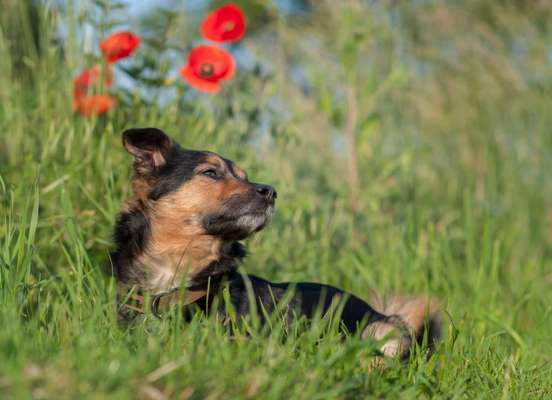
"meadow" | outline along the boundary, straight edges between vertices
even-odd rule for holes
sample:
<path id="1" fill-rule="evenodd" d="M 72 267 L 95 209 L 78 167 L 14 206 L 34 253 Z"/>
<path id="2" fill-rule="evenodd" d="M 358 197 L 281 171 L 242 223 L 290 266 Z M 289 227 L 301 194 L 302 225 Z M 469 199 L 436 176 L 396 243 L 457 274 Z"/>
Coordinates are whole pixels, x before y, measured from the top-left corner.
<path id="1" fill-rule="evenodd" d="M 243 41 L 228 47 L 239 61 L 236 75 L 216 94 L 203 94 L 188 86 L 177 73 L 192 45 L 203 43 L 197 30 L 202 17 L 222 2 L 4 1 L 0 20 L 0 398 L 66 399 L 83 398 L 197 399 L 204 398 L 314 399 L 357 398 L 515 399 L 552 398 L 552 74 L 552 6 L 546 1 L 295 1 L 239 1 L 249 23 Z M 442 301 L 444 334 L 435 354 L 428 358 L 420 347 L 406 364 L 390 360 L 385 371 L 373 372 L 367 367 L 377 344 L 354 337 L 342 340 L 330 322 L 238 332 L 230 336 L 216 320 L 199 317 L 184 325 L 176 313 L 127 326 L 117 323 L 114 280 L 104 272 L 112 246 L 111 232 L 119 207 L 130 194 L 131 159 L 120 143 L 123 129 L 148 126 L 160 127 L 187 148 L 213 150 L 237 162 L 255 181 L 273 184 L 278 190 L 276 213 L 270 225 L 245 243 L 250 251 L 242 270 L 276 281 L 299 280 L 334 284 L 366 299 L 372 292 L 425 294 Z M 134 55 L 116 65 L 112 92 L 118 103 L 105 115 L 86 117 L 72 111 L 73 79 L 81 70 L 101 60 L 97 42 L 108 33 L 123 28 L 139 33 L 144 39 Z"/>

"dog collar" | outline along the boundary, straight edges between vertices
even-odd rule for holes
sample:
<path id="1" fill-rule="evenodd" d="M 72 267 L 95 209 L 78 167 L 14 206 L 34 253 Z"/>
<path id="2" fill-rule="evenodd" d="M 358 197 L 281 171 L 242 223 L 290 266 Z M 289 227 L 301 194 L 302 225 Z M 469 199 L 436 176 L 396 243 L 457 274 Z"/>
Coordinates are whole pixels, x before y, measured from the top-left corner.
<path id="1" fill-rule="evenodd" d="M 124 296 L 122 307 L 129 309 L 140 314 L 147 314 L 149 309 L 154 315 L 159 317 L 161 313 L 167 311 L 175 305 L 186 306 L 193 304 L 207 295 L 207 290 L 196 290 L 190 289 L 183 291 L 177 288 L 150 296 L 133 286 Z"/>

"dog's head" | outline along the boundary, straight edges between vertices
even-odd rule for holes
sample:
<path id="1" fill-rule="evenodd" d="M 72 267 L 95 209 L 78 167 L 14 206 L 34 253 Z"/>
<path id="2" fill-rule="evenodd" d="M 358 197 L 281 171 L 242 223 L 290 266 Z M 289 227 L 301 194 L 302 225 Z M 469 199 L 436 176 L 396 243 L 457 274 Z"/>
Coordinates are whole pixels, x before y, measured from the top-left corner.
<path id="1" fill-rule="evenodd" d="M 268 222 L 274 210 L 276 191 L 272 186 L 249 181 L 247 174 L 231 161 L 211 152 L 188 150 L 181 147 L 162 131 L 154 128 L 129 129 L 123 133 L 123 143 L 126 149 L 134 158 L 134 169 L 133 188 L 137 199 L 146 207 L 151 218 L 157 222 L 157 226 L 161 226 L 164 238 L 156 238 L 169 243 L 183 236 L 214 237 L 224 242 L 241 240 L 262 229 Z"/>

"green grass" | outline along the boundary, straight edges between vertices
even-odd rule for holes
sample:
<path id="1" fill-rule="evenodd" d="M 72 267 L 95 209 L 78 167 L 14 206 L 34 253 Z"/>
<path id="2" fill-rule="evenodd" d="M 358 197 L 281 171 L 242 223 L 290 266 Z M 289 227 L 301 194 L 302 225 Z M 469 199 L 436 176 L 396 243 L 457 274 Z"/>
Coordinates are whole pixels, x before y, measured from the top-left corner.
<path id="1" fill-rule="evenodd" d="M 467 1 L 464 14 L 449 5 L 374 11 L 369 20 L 370 41 L 358 48 L 359 66 L 345 53 L 342 63 L 301 50 L 315 45 L 307 37 L 333 38 L 332 23 L 347 28 L 356 14 L 340 10 L 304 26 L 278 18 L 266 31 L 276 30 L 279 40 L 273 47 L 254 37 L 246 44 L 260 60 L 276 60 L 274 73 L 259 77 L 243 69 L 222 95 L 176 98 L 162 107 L 145 103 L 138 92 L 121 99 L 119 107 L 105 118 L 86 120 L 70 113 L 71 80 L 81 55 L 73 39 L 63 47 L 52 39 L 55 23 L 75 24 L 46 6 L 31 24 L 17 1 L 0 18 L 0 398 L 295 398 L 550 398 L 552 394 L 552 156 L 551 69 L 545 58 L 552 31 L 537 11 L 520 11 L 512 6 L 484 8 L 485 2 Z M 115 282 L 102 273 L 111 245 L 110 234 L 118 208 L 130 194 L 131 161 L 119 142 L 122 129 L 138 126 L 160 126 L 186 147 L 214 150 L 238 162 L 254 180 L 273 184 L 279 192 L 276 214 L 270 226 L 246 243 L 251 252 L 242 269 L 276 281 L 308 280 L 334 284 L 367 299 L 372 291 L 428 294 L 443 301 L 445 327 L 443 339 L 430 360 L 418 353 L 406 364 L 391 362 L 383 373 L 368 372 L 373 343 L 353 338 L 343 341 L 323 321 L 308 329 L 298 325 L 286 331 L 276 323 L 269 334 L 252 330 L 229 336 L 217 321 L 201 318 L 184 325 L 176 314 L 126 327 L 117 324 L 114 299 Z M 356 127 L 359 187 L 356 195 L 348 180 L 348 156 L 339 144 L 348 114 L 342 90 L 360 81 L 355 100 L 361 113 Z M 399 79 L 393 42 L 399 36 L 420 62 L 433 66 L 432 75 L 421 75 L 400 62 L 401 73 L 409 77 Z M 299 92 L 286 77 L 285 59 L 300 54 L 312 89 L 309 95 Z M 416 31 L 421 23 L 465 57 L 459 65 L 442 54 L 429 33 Z M 379 12 L 398 12 L 405 25 L 377 28 Z M 334 55 L 351 47 L 345 36 L 320 47 Z M 525 38 L 525 59 L 520 62 L 510 44 L 516 38 Z M 373 88 L 382 76 L 389 86 L 381 93 Z M 360 68 L 364 58 L 374 61 L 374 69 Z M 466 39 L 462 27 L 467 21 L 473 28 Z M 41 33 L 36 47 L 32 26 Z M 439 20 L 457 17 L 456 25 Z M 493 42 L 491 53 L 479 49 Z"/>

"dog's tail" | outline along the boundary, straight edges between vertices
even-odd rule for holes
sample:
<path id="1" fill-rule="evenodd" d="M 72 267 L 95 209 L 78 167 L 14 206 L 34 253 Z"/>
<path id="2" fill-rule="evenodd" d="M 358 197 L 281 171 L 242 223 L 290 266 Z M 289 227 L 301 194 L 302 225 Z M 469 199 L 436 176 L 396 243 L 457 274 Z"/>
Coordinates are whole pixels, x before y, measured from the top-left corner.
<path id="1" fill-rule="evenodd" d="M 381 349 L 384 354 L 390 356 L 397 356 L 403 359 L 409 356 L 413 341 L 421 345 L 426 341 L 430 354 L 434 349 L 441 335 L 442 325 L 440 306 L 439 302 L 432 298 L 421 296 L 408 296 L 396 295 L 386 299 L 376 296 L 372 296 L 371 304 L 375 310 L 387 317 L 383 320 L 369 325 L 364 334 L 381 340 L 395 332 L 395 337 L 386 341 Z"/>

